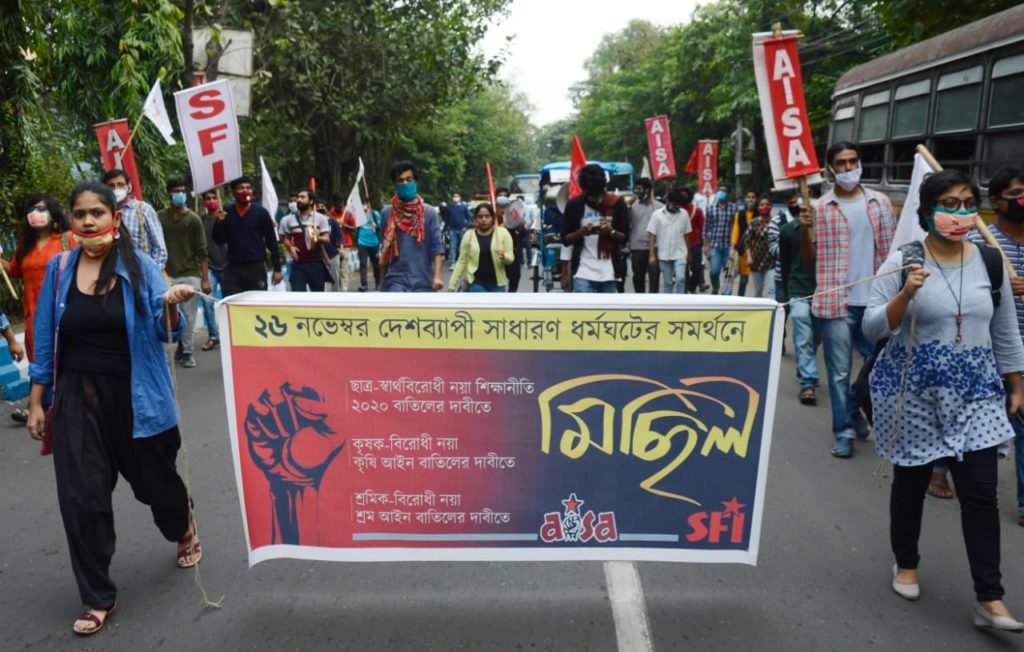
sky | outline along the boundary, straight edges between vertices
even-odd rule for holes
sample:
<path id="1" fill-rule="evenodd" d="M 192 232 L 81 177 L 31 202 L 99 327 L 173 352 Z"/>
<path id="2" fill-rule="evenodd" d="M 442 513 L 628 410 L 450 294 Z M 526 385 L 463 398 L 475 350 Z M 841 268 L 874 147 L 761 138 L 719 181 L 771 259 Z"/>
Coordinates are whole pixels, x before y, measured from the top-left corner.
<path id="1" fill-rule="evenodd" d="M 618 32 L 633 18 L 645 19 L 657 25 L 679 24 L 688 21 L 697 0 L 512 0 L 508 17 L 495 19 L 484 40 L 483 52 L 492 57 L 506 47 L 509 53 L 500 75 L 525 94 L 533 106 L 532 118 L 535 125 L 540 126 L 571 115 L 574 110 L 568 92 L 573 84 L 585 79 L 584 62 L 594 51 L 604 34 Z M 506 41 L 506 36 L 513 36 L 513 41 Z"/>

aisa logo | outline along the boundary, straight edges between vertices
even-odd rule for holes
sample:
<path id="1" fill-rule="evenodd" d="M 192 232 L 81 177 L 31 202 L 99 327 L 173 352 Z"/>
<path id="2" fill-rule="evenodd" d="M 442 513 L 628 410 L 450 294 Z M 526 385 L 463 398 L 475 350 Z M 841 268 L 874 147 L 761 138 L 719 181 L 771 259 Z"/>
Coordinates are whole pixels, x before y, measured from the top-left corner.
<path id="1" fill-rule="evenodd" d="M 720 511 L 704 511 L 693 513 L 687 521 L 691 531 L 685 538 L 692 543 L 705 540 L 709 543 L 716 544 L 726 541 L 730 543 L 738 544 L 743 542 L 745 515 L 742 510 L 746 505 L 739 503 L 737 498 L 733 497 L 730 501 L 722 501 L 724 509 Z"/>
<path id="2" fill-rule="evenodd" d="M 601 512 L 597 514 L 589 510 L 583 513 L 581 508 L 585 501 L 578 499 L 573 492 L 566 500 L 562 500 L 563 512 L 549 512 L 545 514 L 544 522 L 540 529 L 540 537 L 546 543 L 562 542 L 585 543 L 594 540 L 600 543 L 604 543 L 618 540 L 618 535 L 614 512 Z"/>

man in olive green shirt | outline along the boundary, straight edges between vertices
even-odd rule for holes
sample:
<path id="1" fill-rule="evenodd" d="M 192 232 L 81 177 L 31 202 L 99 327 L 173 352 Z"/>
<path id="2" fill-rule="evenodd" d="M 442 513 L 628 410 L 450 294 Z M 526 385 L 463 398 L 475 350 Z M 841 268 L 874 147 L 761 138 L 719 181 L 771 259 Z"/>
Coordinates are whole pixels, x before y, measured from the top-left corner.
<path id="1" fill-rule="evenodd" d="M 172 284 L 187 284 L 208 294 L 211 290 L 208 277 L 208 252 L 204 227 L 201 218 L 187 207 L 187 182 L 181 178 L 168 181 L 166 188 L 170 206 L 158 213 L 162 227 L 167 251 L 167 262 L 165 270 Z M 197 366 L 192 352 L 199 296 L 194 297 L 180 306 L 187 322 L 175 356 L 185 369 Z"/>
<path id="2" fill-rule="evenodd" d="M 779 230 L 780 267 L 788 299 L 792 302 L 790 315 L 793 326 L 793 336 L 800 387 L 799 401 L 806 405 L 815 405 L 817 401 L 815 390 L 819 382 L 816 351 L 820 336 L 818 319 L 812 315 L 810 296 L 816 292 L 815 261 L 811 238 L 812 220 L 810 211 L 804 207 L 798 220 L 791 220 Z"/>

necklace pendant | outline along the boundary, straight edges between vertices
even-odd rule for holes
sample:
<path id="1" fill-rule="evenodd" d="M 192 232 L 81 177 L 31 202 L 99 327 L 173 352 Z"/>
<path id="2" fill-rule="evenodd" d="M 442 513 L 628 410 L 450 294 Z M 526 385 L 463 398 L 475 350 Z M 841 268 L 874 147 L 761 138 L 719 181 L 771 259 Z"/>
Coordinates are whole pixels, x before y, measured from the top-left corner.
<path id="1" fill-rule="evenodd" d="M 959 326 L 963 324 L 964 318 L 962 314 L 958 314 L 956 317 L 956 324 Z"/>
<path id="2" fill-rule="evenodd" d="M 955 340 L 956 344 L 961 344 L 962 340 L 962 336 L 959 332 L 956 336 Z"/>

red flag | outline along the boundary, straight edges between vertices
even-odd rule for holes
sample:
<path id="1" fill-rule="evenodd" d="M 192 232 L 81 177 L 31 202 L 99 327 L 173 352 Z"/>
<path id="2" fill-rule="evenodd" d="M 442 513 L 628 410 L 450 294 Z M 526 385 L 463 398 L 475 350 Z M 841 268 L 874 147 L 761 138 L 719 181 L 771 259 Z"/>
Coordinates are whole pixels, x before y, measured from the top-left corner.
<path id="1" fill-rule="evenodd" d="M 570 171 L 569 190 L 569 199 L 584 194 L 578 183 L 577 176 L 581 168 L 586 165 L 587 161 L 580 142 L 577 135 L 574 133 L 573 142 Z"/>
<path id="2" fill-rule="evenodd" d="M 653 178 L 656 181 L 676 176 L 675 162 L 672 148 L 668 117 L 664 115 L 648 118 L 645 122 L 652 164 L 654 165 Z"/>
<path id="3" fill-rule="evenodd" d="M 103 166 L 106 171 L 113 169 L 123 169 L 128 176 L 132 186 L 134 198 L 141 201 L 143 197 L 132 146 L 130 142 L 130 132 L 127 120 L 121 119 L 95 125 Z"/>
<path id="4" fill-rule="evenodd" d="M 790 35 L 764 40 L 762 49 L 755 48 L 755 72 L 757 77 L 763 117 L 766 123 L 766 142 L 769 148 L 769 157 L 775 182 L 820 173 L 820 167 L 817 160 L 807 113 L 796 35 Z"/>
<path id="5" fill-rule="evenodd" d="M 488 180 L 489 194 L 492 210 L 496 210 L 496 191 L 491 168 L 489 160 L 485 162 Z"/>
<path id="6" fill-rule="evenodd" d="M 315 193 L 316 191 L 316 184 L 315 177 L 311 177 L 309 185 L 309 189 Z"/>
<path id="7" fill-rule="evenodd" d="M 700 146 L 699 143 L 694 148 L 683 171 L 688 174 L 697 174 L 698 170 L 698 150 Z"/>

